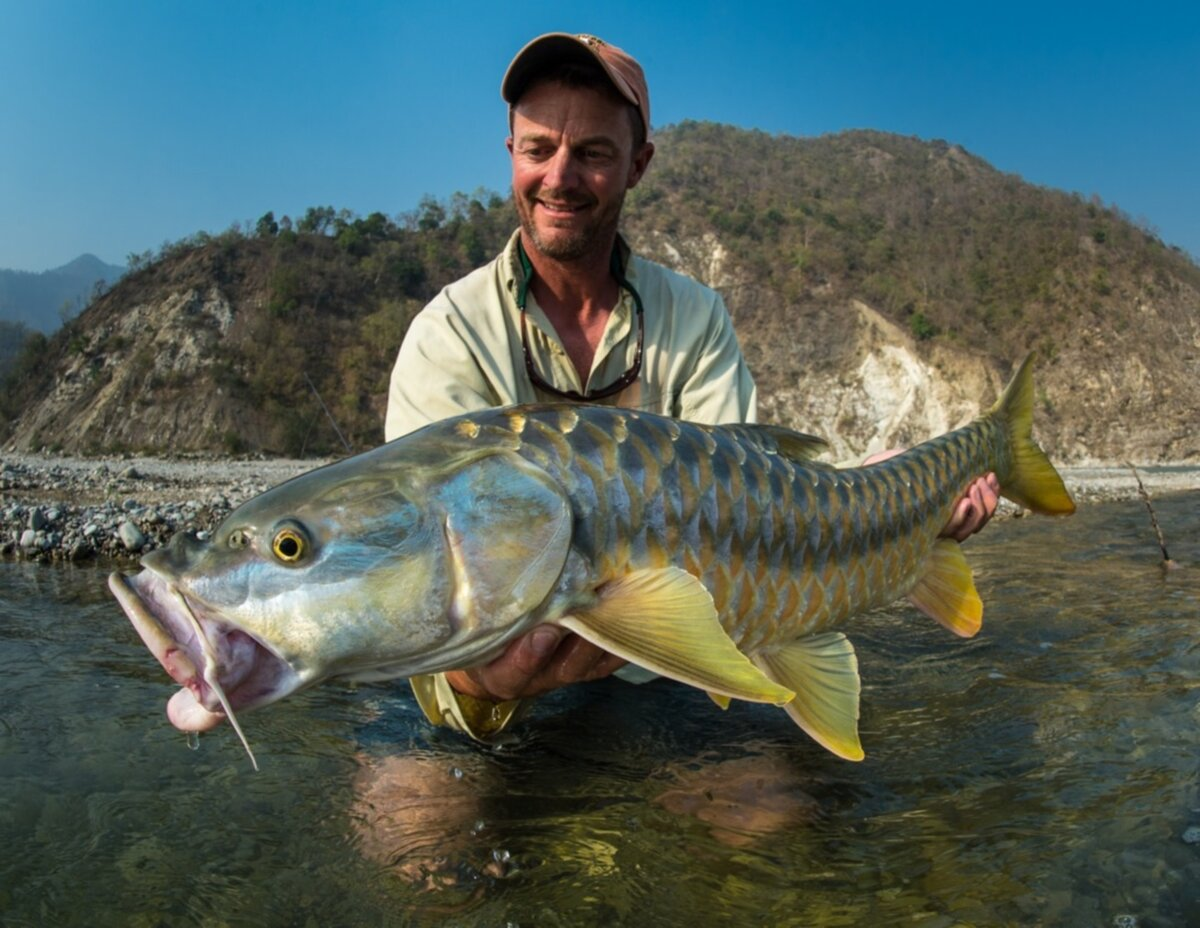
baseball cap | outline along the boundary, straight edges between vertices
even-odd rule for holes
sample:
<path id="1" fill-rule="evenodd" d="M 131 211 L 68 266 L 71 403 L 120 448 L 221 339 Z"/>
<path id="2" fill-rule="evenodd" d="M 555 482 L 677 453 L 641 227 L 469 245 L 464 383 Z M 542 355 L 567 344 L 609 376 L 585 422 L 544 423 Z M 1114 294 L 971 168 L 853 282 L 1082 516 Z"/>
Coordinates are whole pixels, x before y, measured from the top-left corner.
<path id="1" fill-rule="evenodd" d="M 589 34 L 548 33 L 533 39 L 520 50 L 509 65 L 502 82 L 501 91 L 503 99 L 511 105 L 515 104 L 531 80 L 549 63 L 572 59 L 598 63 L 620 95 L 635 107 L 641 116 L 647 139 L 650 135 L 649 95 L 643 70 L 635 59 L 619 48 Z"/>

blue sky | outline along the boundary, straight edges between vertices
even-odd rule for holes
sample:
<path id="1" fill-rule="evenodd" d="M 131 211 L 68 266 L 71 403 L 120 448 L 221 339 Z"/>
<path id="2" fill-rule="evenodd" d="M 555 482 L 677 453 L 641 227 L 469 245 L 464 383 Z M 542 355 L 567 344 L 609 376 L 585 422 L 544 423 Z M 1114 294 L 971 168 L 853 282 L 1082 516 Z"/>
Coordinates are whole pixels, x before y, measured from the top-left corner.
<path id="1" fill-rule="evenodd" d="M 802 137 L 867 127 L 960 144 L 998 168 L 1044 186 L 1100 196 L 1196 257 L 1200 252 L 1200 3 L 977 4 L 623 2 L 583 5 L 556 3 L 282 3 L 158 0 L 137 3 L 0 0 L 0 267 L 44 271 L 88 251 L 111 263 L 202 230 L 215 233 L 271 211 L 296 217 L 317 204 L 392 215 L 411 210 L 426 193 L 441 198 L 480 187 L 507 192 L 506 117 L 497 87 L 508 61 L 525 41 L 544 31 L 592 32 L 638 56 L 648 74 L 655 128 L 695 118 Z"/>

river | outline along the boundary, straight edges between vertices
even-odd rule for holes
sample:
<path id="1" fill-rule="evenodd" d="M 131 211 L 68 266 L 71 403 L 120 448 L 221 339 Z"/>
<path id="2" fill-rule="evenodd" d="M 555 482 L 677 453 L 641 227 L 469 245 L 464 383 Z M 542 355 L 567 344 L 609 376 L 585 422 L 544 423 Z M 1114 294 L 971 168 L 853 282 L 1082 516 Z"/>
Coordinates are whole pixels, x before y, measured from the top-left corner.
<path id="1" fill-rule="evenodd" d="M 102 568 L 0 563 L 0 922 L 7 926 L 434 925 L 493 926 L 736 925 L 771 926 L 1172 926 L 1200 924 L 1200 491 L 1158 498 L 1157 519 L 1180 570 L 1164 573 L 1146 508 L 1138 501 L 1087 504 L 1070 520 L 1000 520 L 966 546 L 986 608 L 982 634 L 962 642 L 902 604 L 864 617 L 851 628 L 863 672 L 862 764 L 840 761 L 814 745 L 775 709 L 738 703 L 723 713 L 702 694 L 664 680 L 641 687 L 606 680 L 547 697 L 511 740 L 487 751 L 425 724 L 403 684 L 327 685 L 241 719 L 263 771 L 256 774 L 227 726 L 189 742 L 166 723 L 162 707 L 174 689 L 108 594 Z"/>

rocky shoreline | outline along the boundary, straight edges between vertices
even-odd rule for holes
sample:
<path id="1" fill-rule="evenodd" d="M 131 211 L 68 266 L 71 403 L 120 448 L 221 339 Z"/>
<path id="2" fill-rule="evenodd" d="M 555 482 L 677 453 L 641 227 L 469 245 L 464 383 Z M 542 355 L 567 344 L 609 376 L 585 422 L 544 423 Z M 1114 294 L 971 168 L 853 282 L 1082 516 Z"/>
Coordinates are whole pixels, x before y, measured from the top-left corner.
<path id="1" fill-rule="evenodd" d="M 323 460 L 200 457 L 190 458 L 125 457 L 119 458 L 86 458 L 45 455 L 5 454 L 0 460 L 0 558 L 47 562 L 75 562 L 95 560 L 132 563 L 143 553 L 165 544 L 177 531 L 192 531 L 204 537 L 240 503 L 287 479 L 328 462 Z M 1133 471 L 1127 466 L 1060 467 L 1069 490 L 1081 502 L 1138 498 L 1140 492 Z M 1200 465 L 1138 467 L 1137 474 L 1152 497 L 1200 489 Z M 1017 515 L 1016 508 L 1004 503 L 1001 516 Z"/>
<path id="2" fill-rule="evenodd" d="M 186 458 L 90 458 L 5 454 L 0 460 L 0 557 L 47 562 L 102 560 L 133 562 L 142 554 L 164 544 L 178 531 L 193 531 L 203 538 L 239 504 L 277 484 L 327 462 L 317 460 Z"/>

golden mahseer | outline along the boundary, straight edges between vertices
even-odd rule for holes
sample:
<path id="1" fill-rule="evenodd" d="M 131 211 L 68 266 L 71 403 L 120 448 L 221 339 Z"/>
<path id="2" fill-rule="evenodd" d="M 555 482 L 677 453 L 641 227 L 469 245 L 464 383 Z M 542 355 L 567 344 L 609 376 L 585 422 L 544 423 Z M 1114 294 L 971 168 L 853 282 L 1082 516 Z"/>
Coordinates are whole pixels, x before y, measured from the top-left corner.
<path id="1" fill-rule="evenodd" d="M 644 668 L 707 691 L 721 706 L 733 698 L 777 704 L 820 744 L 845 759 L 864 757 L 858 733 L 860 684 L 855 651 L 841 629 L 852 616 L 903 597 L 959 636 L 972 636 L 981 628 L 982 604 L 958 542 L 938 536 L 967 487 L 980 475 L 995 471 L 1005 497 L 1040 514 L 1069 514 L 1075 506 L 1054 467 L 1032 438 L 1033 384 L 1028 357 L 992 409 L 971 423 L 869 467 L 839 469 L 813 461 L 824 441 L 772 425 L 698 425 L 628 409 L 583 405 L 542 405 L 499 408 L 450 418 L 367 452 L 301 475 L 241 505 L 203 542 L 183 532 L 143 558 L 139 574 L 112 574 L 109 585 L 148 647 L 182 688 L 168 703 L 168 716 L 182 730 L 203 730 L 235 715 L 331 677 L 378 681 L 482 664 L 498 655 L 512 638 L 541 623 L 556 623 Z"/>

